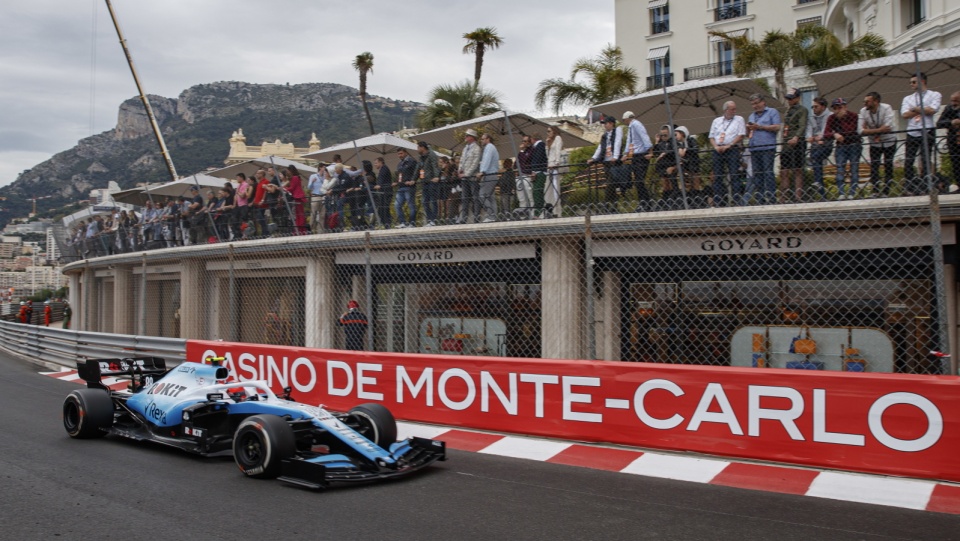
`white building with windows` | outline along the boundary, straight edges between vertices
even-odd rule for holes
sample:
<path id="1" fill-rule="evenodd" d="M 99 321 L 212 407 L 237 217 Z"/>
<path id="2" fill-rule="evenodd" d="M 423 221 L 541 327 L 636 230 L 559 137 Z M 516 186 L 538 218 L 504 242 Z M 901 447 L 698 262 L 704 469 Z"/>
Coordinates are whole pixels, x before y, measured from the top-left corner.
<path id="1" fill-rule="evenodd" d="M 736 52 L 726 40 L 709 35 L 710 30 L 745 36 L 757 40 L 770 30 L 791 32 L 804 25 L 821 24 L 831 29 L 845 44 L 870 31 L 885 39 L 892 54 L 912 48 L 942 48 L 960 45 L 960 3 L 955 0 L 615 0 L 616 43 L 623 51 L 626 64 L 636 69 L 646 91 L 692 80 L 704 79 L 732 74 Z M 793 67 L 786 73 L 788 86 L 806 87 L 812 84 L 803 67 Z"/>

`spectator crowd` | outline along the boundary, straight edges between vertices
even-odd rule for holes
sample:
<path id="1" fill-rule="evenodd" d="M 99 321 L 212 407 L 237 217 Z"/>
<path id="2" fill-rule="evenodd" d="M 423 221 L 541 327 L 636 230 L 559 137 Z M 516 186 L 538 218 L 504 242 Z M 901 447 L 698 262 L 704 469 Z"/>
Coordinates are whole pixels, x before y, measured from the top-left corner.
<path id="1" fill-rule="evenodd" d="M 405 148 L 396 148 L 398 163 L 392 171 L 383 157 L 363 162 L 360 168 L 346 166 L 339 155 L 305 180 L 295 166 L 259 169 L 252 177 L 241 174 L 217 190 L 193 186 L 188 196 L 150 200 L 137 210 L 95 216 L 74 224 L 67 242 L 79 258 L 150 249 L 286 235 L 518 220 L 558 217 L 570 206 L 569 195 L 579 190 L 594 194 L 599 212 L 632 212 L 866 198 L 924 194 L 928 189 L 927 164 L 932 164 L 934 190 L 954 191 L 960 183 L 960 91 L 954 92 L 941 112 L 942 94 L 927 88 L 927 76 L 910 78 L 911 91 L 896 110 L 876 92 L 867 93 L 858 111 L 843 98 L 816 97 L 809 110 L 801 104 L 801 92 L 789 89 L 784 110 L 771 107 L 761 94 L 750 96 L 751 113 L 741 117 L 734 101 L 727 101 L 706 134 L 698 136 L 683 126 L 660 125 L 653 138 L 632 111 L 619 118 L 602 117 L 604 131 L 587 164 L 564 164 L 561 130 L 553 125 L 543 133 L 521 133 L 517 155 L 501 160 L 493 135 L 466 129 L 462 150 L 451 157 L 436 154 L 426 142 L 419 142 L 414 155 Z M 938 154 L 944 154 L 948 174 L 935 173 Z M 902 176 L 895 177 L 895 160 L 902 156 Z M 897 115 L 907 123 L 902 133 L 895 130 Z M 861 162 L 869 166 L 868 178 L 861 179 Z M 774 172 L 779 158 L 779 180 Z"/>

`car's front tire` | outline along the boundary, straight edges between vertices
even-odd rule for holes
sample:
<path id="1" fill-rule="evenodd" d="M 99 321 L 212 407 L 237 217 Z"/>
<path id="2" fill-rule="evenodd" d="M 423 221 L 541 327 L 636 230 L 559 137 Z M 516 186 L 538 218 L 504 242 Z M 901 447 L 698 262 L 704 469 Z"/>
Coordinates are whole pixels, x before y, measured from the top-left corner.
<path id="1" fill-rule="evenodd" d="M 280 473 L 282 460 L 294 456 L 296 452 L 296 440 L 292 429 L 284 419 L 274 415 L 257 415 L 248 418 L 241 422 L 235 433 L 233 441 L 233 452 L 235 460 L 240 470 L 249 477 L 269 479 L 276 478 Z"/>
<path id="2" fill-rule="evenodd" d="M 348 412 L 358 424 L 357 431 L 362 435 L 377 445 L 385 449 L 397 440 L 397 423 L 390 410 L 378 403 L 359 404 Z"/>
<path id="3" fill-rule="evenodd" d="M 68 435 L 74 438 L 83 439 L 102 437 L 113 424 L 114 405 L 109 392 L 96 389 L 85 388 L 75 390 L 68 395 L 63 404 L 63 423 Z"/>

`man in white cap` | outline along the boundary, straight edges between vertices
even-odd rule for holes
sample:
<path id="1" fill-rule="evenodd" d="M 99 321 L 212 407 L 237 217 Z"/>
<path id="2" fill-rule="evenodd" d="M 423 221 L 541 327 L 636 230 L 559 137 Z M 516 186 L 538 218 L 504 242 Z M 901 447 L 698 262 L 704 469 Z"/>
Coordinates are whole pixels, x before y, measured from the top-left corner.
<path id="1" fill-rule="evenodd" d="M 462 189 L 460 214 L 456 223 L 468 223 L 468 218 L 472 213 L 474 221 L 479 221 L 481 206 L 479 195 L 480 183 L 480 170 L 481 150 L 477 142 L 478 135 L 475 129 L 467 129 L 465 133 L 466 144 L 461 157 L 459 173 L 461 179 Z"/>
<path id="2" fill-rule="evenodd" d="M 625 159 L 630 161 L 630 171 L 633 176 L 633 183 L 635 187 L 638 200 L 637 212 L 651 210 L 650 196 L 645 182 L 650 161 L 645 157 L 652 146 L 650 138 L 644 126 L 635 118 L 635 114 L 630 110 L 623 114 L 622 121 L 627 127 L 627 137 L 625 155 Z"/>

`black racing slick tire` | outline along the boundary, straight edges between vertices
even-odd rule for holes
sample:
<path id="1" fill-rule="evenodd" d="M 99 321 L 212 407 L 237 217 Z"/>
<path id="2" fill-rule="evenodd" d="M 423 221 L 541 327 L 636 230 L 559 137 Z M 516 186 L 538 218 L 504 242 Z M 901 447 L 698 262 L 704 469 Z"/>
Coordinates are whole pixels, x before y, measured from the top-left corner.
<path id="1" fill-rule="evenodd" d="M 391 412 L 381 404 L 373 403 L 359 405 L 350 410 L 349 414 L 355 419 L 358 425 L 357 431 L 362 435 L 377 445 L 385 449 L 397 440 L 397 423 Z"/>
<path id="2" fill-rule="evenodd" d="M 102 437 L 113 424 L 114 416 L 114 405 L 109 392 L 97 389 L 84 388 L 75 390 L 68 395 L 63 404 L 63 424 L 69 436 L 80 439 L 86 439 Z"/>
<path id="3" fill-rule="evenodd" d="M 234 435 L 233 444 L 233 455 L 240 470 L 248 477 L 267 479 L 274 479 L 281 473 L 281 461 L 296 455 L 296 443 L 293 430 L 285 420 L 275 415 L 258 415 L 249 417 L 240 423 Z"/>

